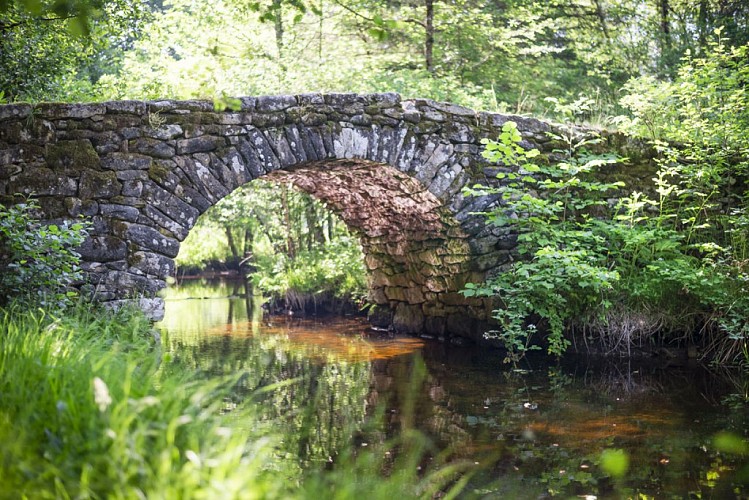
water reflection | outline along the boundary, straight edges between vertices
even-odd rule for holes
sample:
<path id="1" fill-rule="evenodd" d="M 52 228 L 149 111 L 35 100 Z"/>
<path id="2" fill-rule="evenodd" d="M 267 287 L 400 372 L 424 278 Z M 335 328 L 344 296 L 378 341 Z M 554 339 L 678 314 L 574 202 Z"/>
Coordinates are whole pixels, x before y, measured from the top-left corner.
<path id="1" fill-rule="evenodd" d="M 403 427 L 415 426 L 430 436 L 442 451 L 456 458 L 469 458 L 484 468 L 467 490 L 466 496 L 525 498 L 558 493 L 564 496 L 588 494 L 616 498 L 640 493 L 658 497 L 719 497 L 746 494 L 742 486 L 732 485 L 742 461 L 716 452 L 711 437 L 722 429 L 745 435 L 749 418 L 745 396 L 746 378 L 732 373 L 733 378 L 716 376 L 703 368 L 686 366 L 667 368 L 646 363 L 593 363 L 587 360 L 571 360 L 548 367 L 546 361 L 530 359 L 521 372 L 502 365 L 496 353 L 374 333 L 358 318 L 317 319 L 261 316 L 258 304 L 249 306 L 241 287 L 231 284 L 199 282 L 170 291 L 163 327 L 174 362 L 210 377 L 241 373 L 232 401 L 255 397 L 264 420 L 277 429 L 282 426 L 285 438 L 284 449 L 299 456 L 301 465 L 332 461 L 341 450 L 353 444 L 381 442 Z M 620 482 L 609 480 L 597 465 L 601 451 L 608 448 L 624 449 L 630 458 L 630 473 Z M 420 364 L 423 358 L 426 374 L 414 385 L 413 374 Z M 374 427 L 372 416 L 376 410 L 382 414 Z M 257 395 L 260 389 L 275 386 L 274 390 Z"/>

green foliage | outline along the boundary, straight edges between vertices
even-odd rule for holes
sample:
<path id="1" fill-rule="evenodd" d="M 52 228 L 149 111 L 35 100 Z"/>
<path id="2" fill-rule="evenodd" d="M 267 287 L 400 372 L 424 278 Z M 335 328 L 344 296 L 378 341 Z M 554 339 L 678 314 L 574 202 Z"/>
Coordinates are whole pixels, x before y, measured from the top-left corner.
<path id="1" fill-rule="evenodd" d="M 491 332 L 486 336 L 499 338 L 509 351 L 507 361 L 517 361 L 528 349 L 538 348 L 531 343 L 531 336 L 537 329 L 536 325 L 527 321 L 533 314 L 548 322 L 547 352 L 561 356 L 569 345 L 564 333 L 565 321 L 603 313 L 610 303 L 602 299 L 619 279 L 619 273 L 608 266 L 607 247 L 599 225 L 590 215 L 592 208 L 606 204 L 604 194 L 618 187 L 621 183 L 602 183 L 591 177 L 596 169 L 617 162 L 614 156 L 589 155 L 582 147 L 592 140 L 576 141 L 565 139 L 578 154 L 557 165 L 543 166 L 529 162 L 539 154 L 537 150 L 525 151 L 519 144 L 521 137 L 514 122 L 506 122 L 498 141 L 484 140 L 486 147 L 483 156 L 504 166 L 509 172 L 496 174 L 502 185 L 494 188 L 477 186 L 465 192 L 470 195 L 500 193 L 504 204 L 486 215 L 491 224 L 517 231 L 518 251 L 523 259 L 512 264 L 509 269 L 480 286 L 473 285 L 466 288 L 464 295 L 498 295 L 504 307 L 493 312 L 502 327 L 500 332 Z"/>
<path id="2" fill-rule="evenodd" d="M 710 154 L 715 168 L 733 156 L 744 153 L 749 136 L 749 91 L 746 87 L 746 82 L 749 77 L 749 45 L 732 46 L 721 36 L 722 30 L 717 29 L 713 40 L 708 43 L 705 54 L 697 56 L 689 54 L 684 58 L 674 81 L 659 83 L 650 78 L 635 79 L 627 84 L 622 102 L 631 112 L 632 118 L 620 117 L 620 126 L 628 132 L 654 139 L 661 139 L 695 146 L 703 150 L 687 150 L 685 156 Z"/>
<path id="3" fill-rule="evenodd" d="M 0 311 L 0 323 L 5 334 L 0 342 L 0 385 L 3 395 L 0 412 L 3 422 L 0 449 L 0 481 L 3 491 L 37 497 L 60 496 L 192 498 L 202 496 L 257 498 L 277 495 L 286 488 L 282 483 L 265 480 L 267 463 L 274 460 L 271 439 L 252 439 L 246 430 L 224 428 L 220 420 L 223 386 L 190 383 L 183 374 L 159 375 L 160 354 L 148 332 L 149 322 L 139 313 L 124 311 L 114 314 L 84 305 L 71 313 L 55 318 L 39 313 L 23 313 L 16 310 Z"/>
<path id="4" fill-rule="evenodd" d="M 7 207 L 0 205 L 0 284 L 0 297 L 22 303 L 47 307 L 65 307 L 77 294 L 70 285 L 79 284 L 83 278 L 79 263 L 80 256 L 75 250 L 87 238 L 87 224 L 82 221 L 64 221 L 58 224 L 42 224 L 37 217 L 39 206 L 35 200 L 30 199 L 25 202 Z"/>
<path id="5" fill-rule="evenodd" d="M 606 449 L 601 453 L 600 464 L 603 471 L 613 477 L 618 478 L 624 477 L 629 468 L 629 456 L 624 450 L 618 449 Z"/>
<path id="6" fill-rule="evenodd" d="M 292 259 L 282 253 L 272 253 L 258 258 L 258 268 L 250 277 L 257 289 L 270 297 L 283 298 L 290 309 L 305 309 L 306 301 L 321 302 L 332 298 L 359 303 L 366 297 L 367 284 L 362 252 L 357 239 L 351 236 L 342 236 L 337 238 L 322 250 L 303 250 Z"/>
<path id="7" fill-rule="evenodd" d="M 734 185 L 741 185 L 746 177 L 745 106 L 733 107 L 746 99 L 745 90 L 726 76 L 725 67 L 740 75 L 745 64 L 734 56 L 745 51 L 727 48 L 714 43 L 716 66 L 705 60 L 687 62 L 674 91 L 656 85 L 652 95 L 670 95 L 666 115 L 678 122 L 680 128 L 670 127 L 669 138 L 682 141 L 675 146 L 657 141 L 660 168 L 653 180 L 653 197 L 642 192 L 617 193 L 618 202 L 610 207 L 605 194 L 623 185 L 596 181 L 595 170 L 616 160 L 613 156 L 589 155 L 583 147 L 596 140 L 577 139 L 571 126 L 558 139 L 569 159 L 551 167 L 529 163 L 538 152 L 522 150 L 514 125 L 507 124 L 498 142 L 486 141 L 485 157 L 508 168 L 497 176 L 501 187 L 474 187 L 467 194 L 501 193 L 504 204 L 486 215 L 492 224 L 518 232 L 518 251 L 525 259 L 512 264 L 507 272 L 482 285 L 468 285 L 465 295 L 499 295 L 505 307 L 494 312 L 503 329 L 495 333 L 511 351 L 507 359 L 515 361 L 533 346 L 530 335 L 536 331 L 534 316 L 548 321 L 547 350 L 559 356 L 570 343 L 564 336 L 565 328 L 584 332 L 585 341 L 595 337 L 606 351 L 628 351 L 632 345 L 653 342 L 655 336 L 703 342 L 703 355 L 721 363 L 746 362 L 749 307 L 746 262 L 747 227 L 742 198 Z M 653 137 L 666 131 L 643 113 L 647 106 L 637 106 L 631 124 Z M 574 119 L 577 107 L 553 100 L 560 113 Z M 716 98 L 716 84 L 727 81 L 724 102 Z"/>
<path id="8" fill-rule="evenodd" d="M 122 52 L 131 46 L 147 16 L 144 3 L 134 0 L 64 0 L 52 2 L 31 1 L 23 2 L 4 2 L 0 8 L 0 89 L 9 101 L 24 100 L 75 100 L 90 99 L 92 86 L 102 74 L 117 71 Z"/>
<path id="9" fill-rule="evenodd" d="M 376 2 L 369 0 L 331 2 L 280 0 L 241 2 L 229 0 L 200 4 L 187 0 L 147 3 L 124 0 L 65 0 L 46 2 L 30 1 L 1 1 L 0 86 L 10 100 L 27 99 L 209 98 L 221 103 L 227 96 L 324 91 L 398 91 L 409 97 L 426 97 L 497 111 L 546 113 L 549 109 L 542 97 L 551 95 L 573 101 L 580 95 L 596 95 L 596 112 L 618 112 L 619 88 L 633 76 L 673 77 L 683 54 L 705 54 L 710 32 L 721 25 L 737 47 L 747 42 L 748 7 L 741 2 L 702 2 L 615 0 L 609 2 L 513 0 L 499 4 L 467 0 L 426 2 Z"/>
<path id="10" fill-rule="evenodd" d="M 344 223 L 320 202 L 283 184 L 260 180 L 256 180 L 223 200 L 204 214 L 183 244 L 177 262 L 179 266 L 194 269 L 205 268 L 210 262 L 215 268 L 217 262 L 227 265 L 241 263 L 240 269 L 249 276 L 256 290 L 273 299 L 282 300 L 288 308 L 302 309 L 328 300 L 359 303 L 366 294 L 367 286 L 362 251 L 357 238 L 350 234 Z"/>
<path id="11" fill-rule="evenodd" d="M 667 266 L 657 262 L 648 268 L 667 283 L 680 282 L 689 295 L 696 297 L 707 317 L 708 330 L 714 330 L 706 349 L 720 362 L 746 361 L 747 333 L 746 318 L 748 313 L 746 256 L 747 227 L 745 221 L 745 185 L 749 160 L 747 146 L 749 139 L 749 94 L 745 84 L 749 75 L 749 46 L 731 47 L 722 36 L 722 29 L 715 29 L 716 39 L 708 42 L 701 56 L 687 55 L 674 82 L 659 83 L 643 79 L 632 81 L 623 102 L 631 110 L 631 117 L 619 119 L 622 127 L 631 132 L 650 138 L 661 153 L 660 163 L 661 169 L 654 181 L 660 199 L 656 204 L 659 216 L 655 224 L 659 230 L 668 230 L 688 256 Z"/>

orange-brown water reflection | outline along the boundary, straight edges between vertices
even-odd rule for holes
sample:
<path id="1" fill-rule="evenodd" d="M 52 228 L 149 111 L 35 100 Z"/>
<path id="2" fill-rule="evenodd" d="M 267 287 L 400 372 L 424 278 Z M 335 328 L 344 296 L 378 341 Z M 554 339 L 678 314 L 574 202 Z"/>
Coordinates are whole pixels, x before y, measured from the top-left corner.
<path id="1" fill-rule="evenodd" d="M 167 315 L 162 327 L 169 331 L 166 346 L 184 366 L 206 375 L 244 373 L 236 398 L 251 397 L 256 389 L 287 380 L 295 380 L 256 402 L 265 416 L 280 419 L 279 427 L 293 450 L 304 450 L 305 459 L 316 460 L 361 439 L 371 447 L 405 426 L 414 426 L 431 438 L 439 452 L 492 466 L 475 483 L 492 498 L 545 498 L 553 491 L 562 496 L 596 495 L 600 498 L 625 498 L 642 493 L 656 498 L 721 497 L 730 492 L 729 459 L 717 453 L 711 444 L 714 433 L 725 430 L 740 434 L 748 427 L 749 413 L 731 410 L 722 401 L 732 394 L 732 386 L 692 366 L 668 367 L 634 363 L 573 361 L 528 360 L 521 372 L 501 363 L 501 353 L 373 332 L 362 318 L 309 319 L 274 317 L 252 322 L 252 311 L 230 286 L 219 290 L 214 296 L 207 287 L 167 301 Z M 631 465 L 620 496 L 607 490 L 611 483 L 597 464 L 603 449 L 624 449 Z M 424 360 L 425 373 L 415 389 L 413 374 L 419 356 Z M 703 480 L 718 470 L 727 490 Z M 363 430 L 380 410 L 376 430 Z"/>
<path id="2" fill-rule="evenodd" d="M 273 337 L 280 342 L 284 349 L 308 357 L 328 361 L 362 362 L 387 359 L 416 352 L 424 346 L 424 341 L 415 337 L 395 336 L 371 330 L 364 318 L 330 318 L 322 321 L 317 319 L 290 319 L 282 317 L 273 317 L 268 321 L 261 323 L 256 322 L 236 323 L 219 326 L 208 331 L 211 335 L 254 336 L 266 338 Z"/>

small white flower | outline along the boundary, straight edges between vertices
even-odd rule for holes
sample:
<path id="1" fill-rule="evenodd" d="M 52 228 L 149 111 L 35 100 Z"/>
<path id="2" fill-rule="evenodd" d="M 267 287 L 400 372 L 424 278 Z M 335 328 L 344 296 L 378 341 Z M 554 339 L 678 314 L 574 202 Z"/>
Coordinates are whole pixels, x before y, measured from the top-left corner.
<path id="1" fill-rule="evenodd" d="M 112 400 L 108 390 L 108 388 L 104 381 L 98 377 L 93 378 L 94 398 L 95 402 L 98 406 L 100 411 L 104 412 L 112 402 Z"/>
<path id="2" fill-rule="evenodd" d="M 196 466 L 197 466 L 198 468 L 202 466 L 200 457 L 192 450 L 187 450 L 185 453 L 185 457 Z"/>

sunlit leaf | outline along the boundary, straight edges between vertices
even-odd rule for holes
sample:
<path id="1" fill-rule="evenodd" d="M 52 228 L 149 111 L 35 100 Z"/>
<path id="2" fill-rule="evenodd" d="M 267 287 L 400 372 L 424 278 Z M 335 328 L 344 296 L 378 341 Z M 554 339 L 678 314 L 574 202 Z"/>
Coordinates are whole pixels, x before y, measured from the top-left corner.
<path id="1" fill-rule="evenodd" d="M 618 449 L 606 449 L 601 453 L 600 462 L 601 467 L 606 473 L 615 478 L 621 478 L 626 474 L 629 468 L 629 456 L 624 450 Z"/>
<path id="2" fill-rule="evenodd" d="M 749 454 L 749 444 L 746 440 L 739 436 L 728 432 L 722 432 L 715 435 L 713 439 L 713 444 L 718 450 L 722 452 L 740 455 L 745 455 Z"/>

